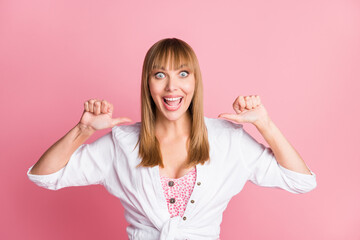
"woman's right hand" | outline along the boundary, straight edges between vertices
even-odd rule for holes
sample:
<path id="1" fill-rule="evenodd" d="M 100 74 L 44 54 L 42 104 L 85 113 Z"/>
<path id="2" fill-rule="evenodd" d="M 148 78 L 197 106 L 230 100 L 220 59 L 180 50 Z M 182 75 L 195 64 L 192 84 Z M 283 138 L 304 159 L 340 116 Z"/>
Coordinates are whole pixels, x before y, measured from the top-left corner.
<path id="1" fill-rule="evenodd" d="M 101 101 L 97 99 L 90 99 L 84 103 L 84 110 L 83 114 L 79 123 L 84 126 L 92 130 L 99 130 L 113 127 L 119 124 L 127 122 L 131 122 L 132 120 L 126 117 L 122 117 L 113 119 L 112 117 L 113 111 L 113 105 L 105 100 Z"/>

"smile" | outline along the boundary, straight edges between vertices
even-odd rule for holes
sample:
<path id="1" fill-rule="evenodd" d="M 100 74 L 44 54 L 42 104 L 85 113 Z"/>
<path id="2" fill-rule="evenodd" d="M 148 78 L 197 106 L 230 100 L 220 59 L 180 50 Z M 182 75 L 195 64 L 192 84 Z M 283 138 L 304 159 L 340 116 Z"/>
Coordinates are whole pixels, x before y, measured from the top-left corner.
<path id="1" fill-rule="evenodd" d="M 182 103 L 182 101 L 183 97 L 180 97 L 176 98 L 161 98 L 164 100 L 162 101 L 166 109 L 170 111 L 175 111 L 179 109 Z"/>

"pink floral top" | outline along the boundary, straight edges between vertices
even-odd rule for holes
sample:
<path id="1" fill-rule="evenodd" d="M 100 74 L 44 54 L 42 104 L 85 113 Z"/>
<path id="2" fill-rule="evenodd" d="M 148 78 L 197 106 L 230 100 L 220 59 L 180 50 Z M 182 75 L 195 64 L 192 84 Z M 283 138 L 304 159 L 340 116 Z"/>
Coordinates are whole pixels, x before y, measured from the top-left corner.
<path id="1" fill-rule="evenodd" d="M 185 175 L 177 179 L 169 178 L 164 176 L 160 176 L 163 190 L 165 195 L 168 207 L 169 212 L 171 217 L 178 216 L 183 216 L 188 202 L 190 197 L 193 190 L 196 179 L 196 167 L 189 172 Z"/>

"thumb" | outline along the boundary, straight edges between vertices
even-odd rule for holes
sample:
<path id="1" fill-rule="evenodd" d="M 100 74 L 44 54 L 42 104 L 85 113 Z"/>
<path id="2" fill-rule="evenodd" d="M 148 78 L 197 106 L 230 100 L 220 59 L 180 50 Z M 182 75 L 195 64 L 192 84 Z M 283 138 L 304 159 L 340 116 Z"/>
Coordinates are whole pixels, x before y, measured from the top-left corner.
<path id="1" fill-rule="evenodd" d="M 113 126 L 124 123 L 128 122 L 132 122 L 132 120 L 126 117 L 122 117 L 118 118 L 112 119 L 112 124 Z"/>
<path id="2" fill-rule="evenodd" d="M 218 118 L 223 118 L 223 119 L 232 121 L 237 122 L 239 121 L 239 119 L 238 115 L 229 113 L 221 113 L 223 114 L 219 114 Z"/>

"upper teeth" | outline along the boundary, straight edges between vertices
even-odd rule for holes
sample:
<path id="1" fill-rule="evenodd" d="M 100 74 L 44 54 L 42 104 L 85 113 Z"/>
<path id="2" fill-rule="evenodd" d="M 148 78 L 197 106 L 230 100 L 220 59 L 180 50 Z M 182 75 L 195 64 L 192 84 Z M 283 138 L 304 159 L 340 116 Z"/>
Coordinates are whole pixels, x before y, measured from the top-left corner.
<path id="1" fill-rule="evenodd" d="M 179 97 L 175 98 L 164 98 L 168 101 L 176 101 L 182 98 L 183 97 Z"/>

